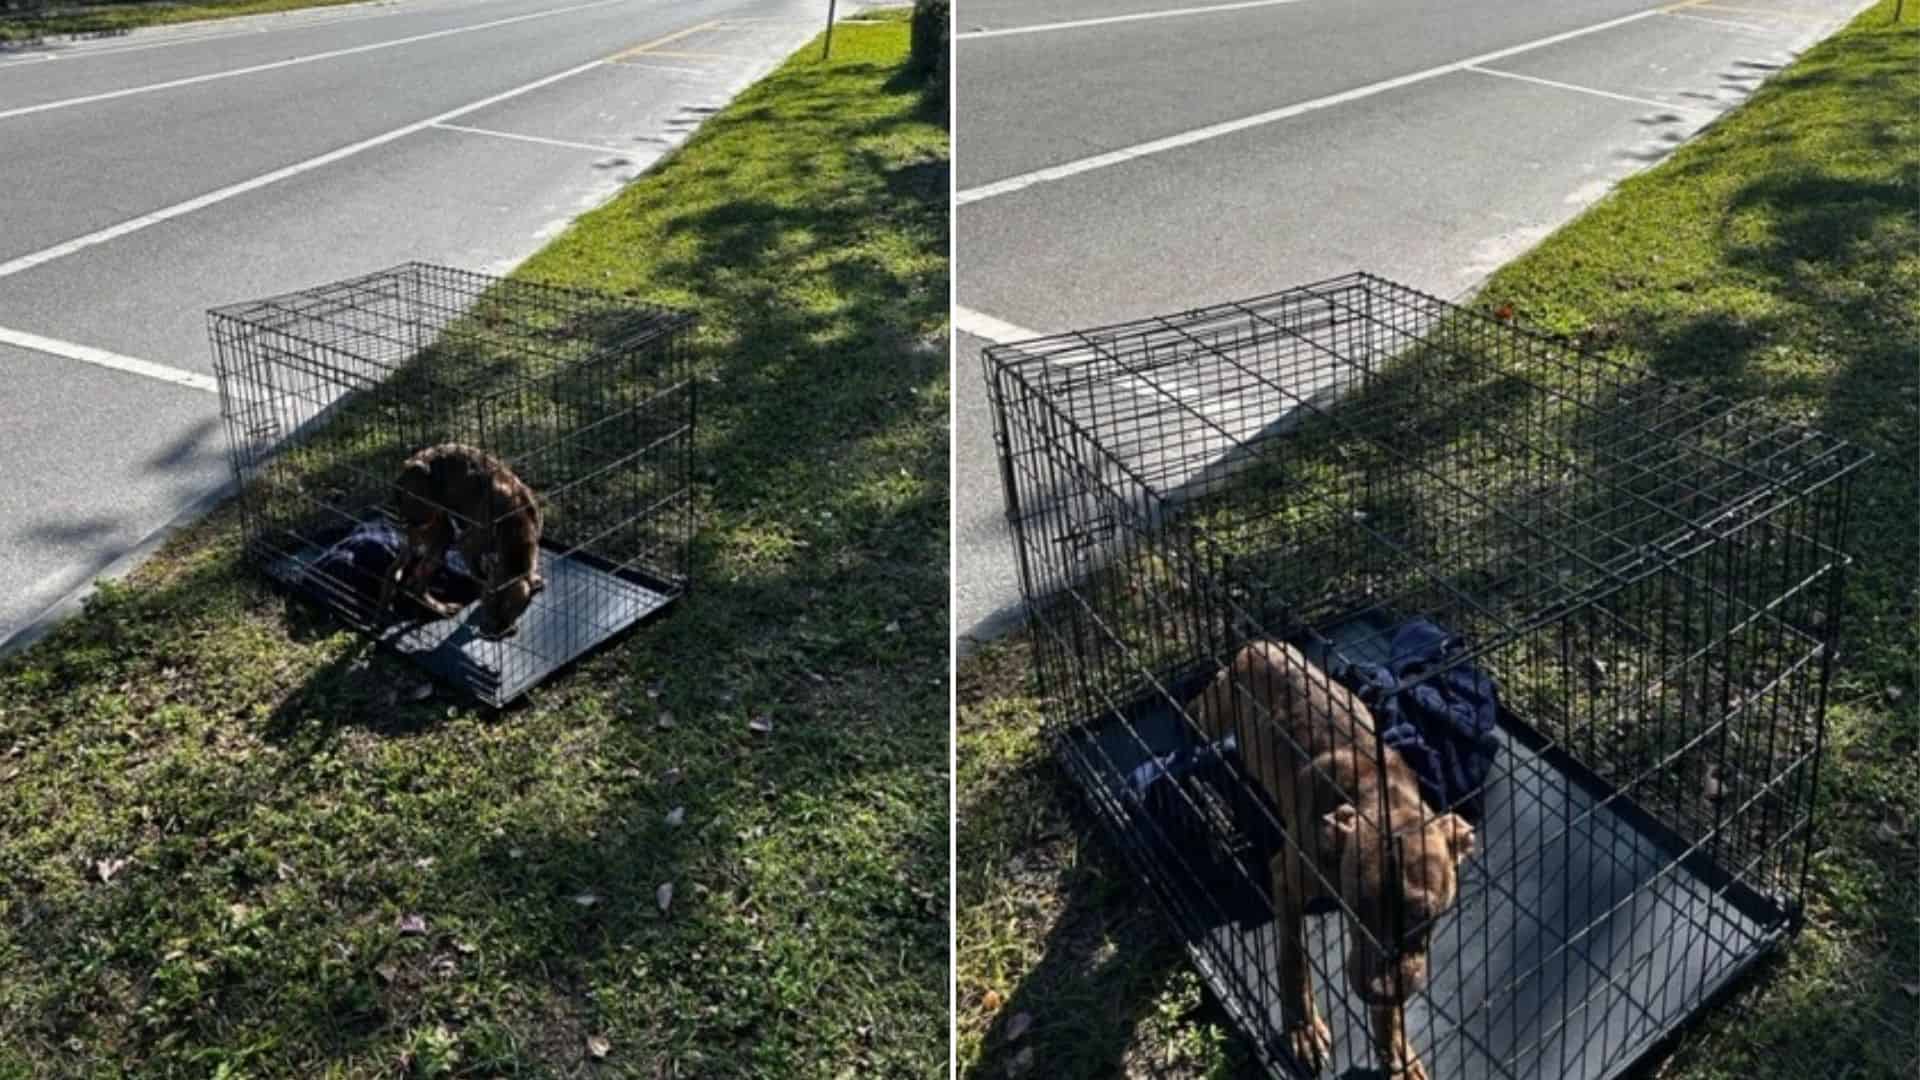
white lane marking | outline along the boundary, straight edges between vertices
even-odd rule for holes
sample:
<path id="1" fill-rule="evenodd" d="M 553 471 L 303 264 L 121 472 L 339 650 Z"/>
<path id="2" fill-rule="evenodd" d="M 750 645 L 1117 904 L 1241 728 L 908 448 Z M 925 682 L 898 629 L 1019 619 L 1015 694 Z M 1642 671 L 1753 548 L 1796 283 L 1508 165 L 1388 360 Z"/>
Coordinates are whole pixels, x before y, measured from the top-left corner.
<path id="1" fill-rule="evenodd" d="M 954 35 L 956 40 L 973 40 L 1077 29 L 1123 23 L 1200 15 L 1304 2 L 1304 0 L 1243 0 L 1243 2 L 1162 10 L 1096 18 L 965 32 Z"/>
<path id="2" fill-rule="evenodd" d="M 208 393 L 218 393 L 217 382 L 213 377 L 93 347 L 46 337 L 0 326 L 1 343 L 157 380 Z"/>
<path id="3" fill-rule="evenodd" d="M 1719 110 L 1689 105 L 1684 105 L 1621 94 L 1604 90 L 1506 71 L 1496 70 L 1474 65 L 1463 69 L 1472 73 L 1526 82 L 1618 101 L 1677 111 L 1719 115 Z"/>
<path id="4" fill-rule="evenodd" d="M 1036 339 L 1043 336 L 1037 333 L 963 306 L 955 305 L 952 309 L 951 321 L 956 330 L 984 339 L 995 344 L 1005 344 Z"/>
<path id="5" fill-rule="evenodd" d="M 1192 145 L 1404 87 L 1525 52 L 1623 26 L 1659 14 L 1658 9 L 1651 9 L 1517 45 L 1257 114 L 1204 127 L 1034 171 L 954 193 L 956 207 Z"/>
<path id="6" fill-rule="evenodd" d="M 624 68 L 634 68 L 688 74 L 717 76 L 718 72 L 712 67 L 703 68 L 697 67 L 673 66 L 661 64 L 652 64 L 634 60 L 618 60 L 618 66 Z"/>
<path id="7" fill-rule="evenodd" d="M 283 60 L 49 102 L 0 111 L 0 120 L 64 108 L 149 93 L 395 47 L 443 37 L 498 27 L 628 1 L 624 0 L 591 0 L 587 2 L 470 25 L 428 32 L 390 40 L 294 57 Z"/>
<path id="8" fill-rule="evenodd" d="M 321 167 L 519 95 L 535 90 L 605 64 L 604 60 L 594 60 L 440 114 L 173 205 L 0 264 L 0 278 L 7 277 L 98 244 L 106 242 Z"/>
<path id="9" fill-rule="evenodd" d="M 164 39 L 132 44 L 91 45 L 81 42 L 60 53 L 33 54 L 0 62 L 0 69 L 33 60 L 76 60 L 280 31 L 327 26 L 401 14 L 417 14 L 421 11 L 390 2 L 376 2 L 371 4 L 350 4 L 308 10 L 317 15 L 321 12 L 342 13 L 325 18 L 290 19 L 291 12 L 240 18 L 264 18 L 287 21 L 264 25 L 232 25 L 232 20 L 221 20 L 212 27 L 189 33 L 166 33 Z M 378 10 L 359 11 L 366 6 Z M 174 26 L 189 26 L 194 24 L 174 24 Z"/>
<path id="10" fill-rule="evenodd" d="M 556 139 L 497 130 L 446 123 L 439 123 L 432 126 L 439 129 L 491 137 L 535 143 L 559 147 L 593 151 L 604 154 L 626 154 L 624 150 L 615 147 Z"/>
<path id="11" fill-rule="evenodd" d="M 1760 36 L 1774 38 L 1779 37 L 1779 29 L 1731 20 L 1699 16 L 1677 11 L 1665 11 L 1661 13 L 1670 17 L 1736 29 Z"/>

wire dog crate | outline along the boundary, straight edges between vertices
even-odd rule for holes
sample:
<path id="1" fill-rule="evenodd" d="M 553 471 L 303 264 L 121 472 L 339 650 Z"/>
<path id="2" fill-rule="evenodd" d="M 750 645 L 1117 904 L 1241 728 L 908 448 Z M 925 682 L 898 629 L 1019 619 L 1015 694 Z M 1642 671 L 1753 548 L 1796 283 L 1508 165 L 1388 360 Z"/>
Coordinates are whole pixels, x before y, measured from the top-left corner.
<path id="1" fill-rule="evenodd" d="M 1797 926 L 1813 840 L 1825 702 L 1839 623 L 1850 473 L 1868 456 L 1843 441 L 1580 353 L 1564 344 L 1369 275 L 1352 275 L 1252 300 L 989 349 L 985 358 L 1007 509 L 1053 747 L 1121 851 L 1163 904 L 1201 972 L 1273 1076 L 1383 1069 L 1414 1077 L 1615 1078 Z M 1429 650 L 1402 656 L 1413 627 Z M 1441 761 L 1436 785 L 1418 763 Z"/>
<path id="2" fill-rule="evenodd" d="M 556 670 L 666 606 L 690 586 L 691 478 L 696 397 L 685 348 L 693 316 L 624 298 L 413 263 L 338 283 L 212 311 L 208 319 L 233 474 L 238 485 L 247 559 L 279 584 L 312 600 L 489 705 L 503 706 Z M 445 603 L 478 602 L 448 620 L 403 603 L 382 611 L 379 584 L 406 545 L 404 523 L 395 523 L 395 481 L 410 455 L 441 444 L 458 444 L 488 453 L 526 484 L 539 513 L 537 575 L 545 581 L 507 638 L 488 638 L 475 625 L 491 582 L 485 569 L 452 557 L 426 588 Z M 488 527 L 472 508 L 426 500 L 462 530 Z"/>

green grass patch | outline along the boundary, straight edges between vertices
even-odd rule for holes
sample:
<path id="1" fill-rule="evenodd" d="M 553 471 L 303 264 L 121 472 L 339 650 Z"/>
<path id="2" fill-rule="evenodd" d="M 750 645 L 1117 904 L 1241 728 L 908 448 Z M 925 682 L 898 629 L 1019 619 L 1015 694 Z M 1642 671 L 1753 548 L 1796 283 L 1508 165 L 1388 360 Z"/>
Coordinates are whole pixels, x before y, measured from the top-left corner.
<path id="1" fill-rule="evenodd" d="M 1629 367 L 1738 398 L 1763 398 L 1775 412 L 1857 441 L 1878 455 L 1855 479 L 1848 606 L 1819 794 L 1822 815 L 1805 931 L 1665 1055 L 1658 1074 L 1670 1078 L 1912 1077 L 1920 1015 L 1920 791 L 1911 766 L 1920 747 L 1920 538 L 1920 67 L 1920 13 L 1909 3 L 1897 25 L 1888 0 L 1775 76 L 1746 105 L 1493 277 L 1477 302 L 1493 310 L 1510 304 L 1520 321 L 1577 338 Z M 963 1076 L 997 1077 L 1024 1047 L 1058 1077 L 1241 1075 L 1248 1069 L 1218 1007 L 1189 991 L 1189 965 L 1119 861 L 1092 838 L 1092 822 L 1044 753 L 1023 638 L 1017 635 L 962 660 L 959 674 L 959 1041 Z M 1031 1034 L 1010 1045 L 1006 1026 L 1021 1012 L 1032 1017 Z"/>
<path id="2" fill-rule="evenodd" d="M 837 28 L 832 63 L 818 64 L 818 41 L 707 122 L 688 145 L 521 269 L 525 278 L 635 292 L 699 311 L 701 495 L 695 590 L 674 611 L 496 715 L 445 700 L 392 700 L 412 672 L 238 566 L 237 520 L 228 506 L 177 537 L 126 582 L 103 588 L 83 613 L 0 670 L 0 1077 L 107 1076 L 944 1076 L 947 1055 L 947 432 L 945 132 L 921 114 L 919 81 L 898 79 L 908 46 L 905 23 Z M 656 904 L 660 884 L 675 886 L 669 914 Z"/>
<path id="3" fill-rule="evenodd" d="M 169 0 L 133 0 L 123 3 L 25 5 L 20 9 L 0 9 L 0 42 L 32 42 L 51 36 L 97 37 L 118 35 L 140 27 L 272 13 L 361 2 L 357 0 L 195 0 L 186 3 Z"/>

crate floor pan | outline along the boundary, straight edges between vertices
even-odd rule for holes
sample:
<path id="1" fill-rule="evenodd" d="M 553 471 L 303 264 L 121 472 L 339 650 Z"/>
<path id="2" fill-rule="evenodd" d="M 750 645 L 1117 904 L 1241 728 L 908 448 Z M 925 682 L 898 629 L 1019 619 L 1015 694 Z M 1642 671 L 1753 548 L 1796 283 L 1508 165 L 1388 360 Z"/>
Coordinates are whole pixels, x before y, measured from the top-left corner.
<path id="1" fill-rule="evenodd" d="M 547 583 L 538 603 L 529 606 L 508 646 L 481 636 L 472 624 L 479 605 L 468 605 L 455 619 L 377 623 L 366 600 L 331 576 L 312 569 L 328 548 L 307 543 L 289 552 L 257 547 L 253 553 L 271 579 L 298 595 L 331 610 L 354 628 L 371 633 L 384 646 L 408 658 L 450 685 L 496 707 L 504 706 L 567 665 L 584 656 L 668 607 L 681 591 L 633 572 L 611 569 L 580 553 L 564 555 L 545 544 L 539 568 Z"/>
<path id="2" fill-rule="evenodd" d="M 1462 867 L 1461 902 L 1433 929 L 1427 990 L 1407 1006 L 1408 1038 L 1433 1078 L 1620 1077 L 1637 1059 L 1785 935 L 1789 915 L 1779 904 L 1730 879 L 1651 817 L 1503 709 L 1498 763 L 1485 791 L 1476 854 Z M 1156 816 L 1134 786 L 1138 769 L 1190 745 L 1183 722 L 1159 691 L 1067 727 L 1056 748 L 1132 866 L 1153 888 L 1202 974 L 1268 1068 L 1307 1077 L 1284 1049 L 1278 970 L 1279 942 L 1269 897 L 1268 852 L 1211 847 Z M 1347 932 L 1338 913 L 1308 916 L 1308 948 L 1318 1009 L 1334 1034 L 1333 1064 L 1324 1077 L 1378 1077 L 1362 1009 L 1344 980 Z M 1168 687 L 1182 701 L 1199 692 L 1205 676 L 1189 676 Z"/>

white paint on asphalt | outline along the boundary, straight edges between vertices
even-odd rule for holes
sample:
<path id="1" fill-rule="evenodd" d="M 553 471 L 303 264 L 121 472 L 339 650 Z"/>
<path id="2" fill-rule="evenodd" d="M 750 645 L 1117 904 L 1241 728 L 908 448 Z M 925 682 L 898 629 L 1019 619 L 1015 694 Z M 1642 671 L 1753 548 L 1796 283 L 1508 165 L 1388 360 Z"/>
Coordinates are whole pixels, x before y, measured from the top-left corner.
<path id="1" fill-rule="evenodd" d="M 1659 9 L 1650 9 L 1576 29 L 1284 107 L 1204 127 L 1015 176 L 955 193 L 953 201 L 956 207 L 1178 149 L 1401 88 L 1552 45 L 1620 27 L 1660 14 Z"/>
<path id="2" fill-rule="evenodd" d="M 954 35 L 957 40 L 970 40 L 1078 29 L 1122 23 L 1183 17 L 1299 3 L 1305 0 L 1245 0 L 1241 2 L 1173 9 L 1008 28 L 971 31 Z"/>
<path id="3" fill-rule="evenodd" d="M 957 304 L 952 307 L 951 321 L 955 330 L 986 340 L 994 344 L 1006 344 L 1039 338 L 1043 335 L 974 310 Z"/>
<path id="4" fill-rule="evenodd" d="M 0 120 L 80 105 L 110 100 L 231 78 L 394 47 L 625 2 L 630 0 L 590 0 L 588 2 L 469 25 L 428 32 L 395 39 L 289 58 L 282 60 L 49 102 L 0 111 Z"/>
<path id="5" fill-rule="evenodd" d="M 149 378 L 209 393 L 217 393 L 217 381 L 212 377 L 93 347 L 55 339 L 0 326 L 0 343 Z"/>
<path id="6" fill-rule="evenodd" d="M 131 44 L 117 44 L 77 42 L 65 52 L 30 54 L 0 62 L 0 69 L 38 60 L 78 60 L 285 30 L 317 27 L 378 17 L 417 13 L 418 9 L 383 0 L 374 3 L 345 5 L 310 10 L 314 17 L 292 20 L 292 11 L 220 20 L 210 23 L 182 23 L 141 29 L 163 39 Z M 188 34 L 177 32 L 182 27 L 204 26 Z M 362 11 L 364 7 L 378 10 Z"/>
<path id="7" fill-rule="evenodd" d="M 605 64 L 605 60 L 594 60 L 434 116 L 173 205 L 0 264 L 0 278 L 17 274 L 54 260 L 121 237 L 333 163 L 478 110 L 574 76 Z"/>
<path id="8" fill-rule="evenodd" d="M 1676 104 L 1659 100 L 1639 97 L 1528 75 L 1471 65 L 1462 70 L 1472 73 L 1509 79 L 1575 92 L 1622 102 L 1643 105 L 1661 109 L 1710 115 L 1718 115 L 1721 110 L 1698 106 Z"/>
<path id="9" fill-rule="evenodd" d="M 1736 29 L 1755 35 L 1771 38 L 1776 36 L 1776 31 L 1765 26 L 1731 20 L 1707 17 L 1676 11 L 1666 11 L 1661 13 L 1669 17 Z"/>
<path id="10" fill-rule="evenodd" d="M 614 147 L 551 138 L 447 123 L 439 123 L 431 126 L 439 129 L 476 135 L 520 141 L 557 147 L 591 151 L 603 154 L 625 155 L 625 151 Z"/>

